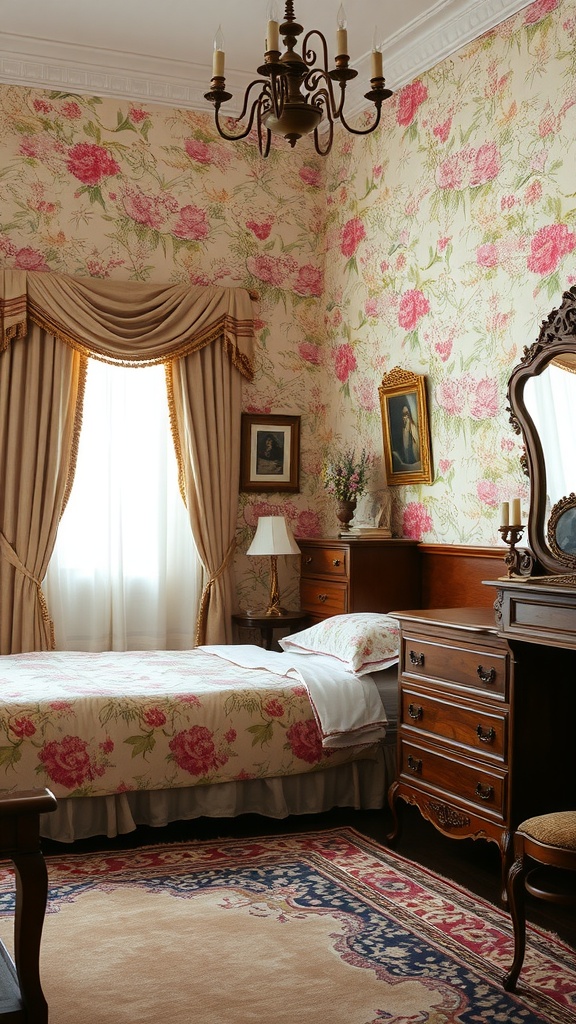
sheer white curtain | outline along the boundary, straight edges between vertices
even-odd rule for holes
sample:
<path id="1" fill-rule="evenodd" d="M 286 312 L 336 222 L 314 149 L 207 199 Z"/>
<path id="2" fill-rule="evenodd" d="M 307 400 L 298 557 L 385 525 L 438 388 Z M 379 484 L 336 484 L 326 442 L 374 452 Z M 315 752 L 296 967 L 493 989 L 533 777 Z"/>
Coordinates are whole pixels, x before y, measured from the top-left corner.
<path id="1" fill-rule="evenodd" d="M 539 434 L 545 458 L 548 501 L 552 505 L 575 490 L 576 486 L 576 448 L 573 442 L 573 422 L 576 403 L 576 374 L 551 363 L 538 377 L 529 379 L 525 387 L 525 400 Z"/>
<path id="2" fill-rule="evenodd" d="M 75 480 L 43 586 L 54 623 L 57 649 L 97 651 L 136 649 L 191 649 L 202 585 L 202 569 L 192 537 L 188 515 L 179 492 L 176 463 L 170 429 L 163 367 L 121 368 L 90 359 Z"/>

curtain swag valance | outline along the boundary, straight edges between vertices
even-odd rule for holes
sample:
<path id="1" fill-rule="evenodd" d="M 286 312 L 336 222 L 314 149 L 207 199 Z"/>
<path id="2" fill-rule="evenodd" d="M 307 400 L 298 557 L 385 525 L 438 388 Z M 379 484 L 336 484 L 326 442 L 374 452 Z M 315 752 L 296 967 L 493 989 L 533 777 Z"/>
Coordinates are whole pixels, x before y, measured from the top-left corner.
<path id="1" fill-rule="evenodd" d="M 90 356 L 117 365 L 149 365 L 169 362 L 183 357 L 220 339 L 234 366 L 248 380 L 253 379 L 253 355 L 254 341 L 252 295 L 246 289 L 236 288 L 166 285 L 79 278 L 56 274 L 3 269 L 0 273 L 0 352 L 6 350 L 11 340 L 27 336 L 29 320 L 85 356 Z"/>

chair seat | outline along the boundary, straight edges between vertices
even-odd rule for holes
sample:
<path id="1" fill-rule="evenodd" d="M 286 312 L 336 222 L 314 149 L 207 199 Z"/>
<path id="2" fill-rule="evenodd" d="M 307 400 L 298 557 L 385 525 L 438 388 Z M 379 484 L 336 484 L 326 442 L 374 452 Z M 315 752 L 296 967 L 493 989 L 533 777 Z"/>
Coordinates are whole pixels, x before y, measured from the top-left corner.
<path id="1" fill-rule="evenodd" d="M 534 840 L 549 846 L 559 847 L 576 852 L 576 811 L 565 811 L 563 812 L 555 812 L 537 816 L 527 819 L 518 826 L 517 831 Z"/>
<path id="2" fill-rule="evenodd" d="M 544 814 L 525 819 L 514 832 L 514 859 L 508 872 L 507 883 L 508 902 L 514 930 L 514 957 L 513 964 L 503 980 L 504 988 L 509 991 L 514 990 L 524 960 L 526 939 L 525 896 L 526 891 L 537 898 L 560 905 L 576 906 L 576 811 L 569 810 Z"/>

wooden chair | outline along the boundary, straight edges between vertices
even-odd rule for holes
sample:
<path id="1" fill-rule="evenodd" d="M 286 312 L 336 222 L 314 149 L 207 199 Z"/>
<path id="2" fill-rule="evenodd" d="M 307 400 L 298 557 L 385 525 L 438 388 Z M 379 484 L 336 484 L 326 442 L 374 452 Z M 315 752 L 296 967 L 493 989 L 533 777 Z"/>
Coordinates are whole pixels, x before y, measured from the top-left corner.
<path id="1" fill-rule="evenodd" d="M 514 959 L 510 969 L 503 979 L 504 989 L 514 991 L 524 958 L 526 941 L 525 928 L 525 891 L 538 898 L 562 905 L 576 905 L 576 811 L 564 811 L 539 815 L 523 821 L 514 833 L 514 859 L 507 876 L 507 888 L 508 902 L 514 929 Z M 527 861 L 536 862 L 530 866 Z"/>
<path id="2" fill-rule="evenodd" d="M 40 814 L 55 810 L 58 802 L 48 789 L 18 792 L 12 795 L 0 797 L 0 856 L 12 861 L 15 869 L 16 891 L 14 930 L 14 960 L 0 941 L 0 1024 L 48 1024 L 48 1006 L 41 987 L 39 968 L 40 944 L 47 899 L 47 871 L 40 844 L 39 825 Z"/>

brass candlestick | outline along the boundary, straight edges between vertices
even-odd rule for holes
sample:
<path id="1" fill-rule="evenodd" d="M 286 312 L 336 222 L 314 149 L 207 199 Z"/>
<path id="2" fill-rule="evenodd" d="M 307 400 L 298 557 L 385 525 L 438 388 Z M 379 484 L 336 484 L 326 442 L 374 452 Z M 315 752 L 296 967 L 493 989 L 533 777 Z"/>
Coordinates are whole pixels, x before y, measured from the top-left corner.
<path id="1" fill-rule="evenodd" d="M 530 575 L 533 561 L 528 551 L 519 551 L 516 546 L 521 539 L 525 529 L 525 525 L 506 525 L 498 527 L 503 540 L 509 546 L 509 551 L 504 559 L 508 570 L 507 577 L 512 578 L 516 576 L 525 576 Z"/>

